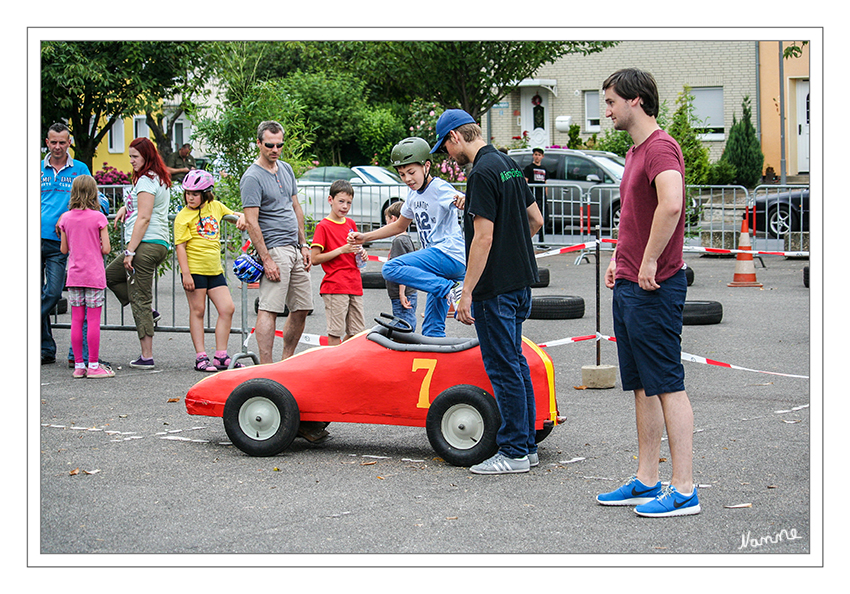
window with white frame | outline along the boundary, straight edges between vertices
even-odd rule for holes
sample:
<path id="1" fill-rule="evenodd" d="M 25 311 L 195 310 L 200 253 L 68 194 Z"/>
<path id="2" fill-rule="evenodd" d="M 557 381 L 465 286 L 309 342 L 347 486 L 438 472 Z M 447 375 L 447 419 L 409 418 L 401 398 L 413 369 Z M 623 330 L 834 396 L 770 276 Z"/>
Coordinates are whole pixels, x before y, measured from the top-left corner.
<path id="1" fill-rule="evenodd" d="M 701 140 L 721 140 L 725 139 L 723 92 L 723 87 L 700 87 L 689 90 L 694 99 L 693 104 L 693 116 L 695 120 L 694 124 L 700 135 Z"/>
<path id="2" fill-rule="evenodd" d="M 150 134 L 149 129 L 146 122 L 146 116 L 135 116 L 134 119 L 134 139 L 140 137 L 149 138 Z"/>
<path id="3" fill-rule="evenodd" d="M 173 130 L 173 150 L 177 151 L 186 141 L 184 138 L 184 123 L 179 120 L 175 122 Z"/>
<path id="4" fill-rule="evenodd" d="M 584 95 L 585 123 L 585 132 L 591 133 L 600 131 L 600 91 L 585 91 Z"/>
<path id="5" fill-rule="evenodd" d="M 123 118 L 118 118 L 110 128 L 107 134 L 107 149 L 109 153 L 123 153 L 125 149 L 124 140 L 124 122 Z"/>

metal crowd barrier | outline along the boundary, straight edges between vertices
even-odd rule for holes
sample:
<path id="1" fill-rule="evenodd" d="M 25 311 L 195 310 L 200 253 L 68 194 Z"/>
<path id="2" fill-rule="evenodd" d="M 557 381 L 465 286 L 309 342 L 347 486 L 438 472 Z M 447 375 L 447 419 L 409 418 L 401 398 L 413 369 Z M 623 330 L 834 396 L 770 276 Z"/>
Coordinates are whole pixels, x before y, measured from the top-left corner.
<path id="1" fill-rule="evenodd" d="M 687 198 L 692 207 L 692 216 L 687 222 L 686 237 L 698 238 L 702 246 L 729 249 L 737 248 L 744 213 L 748 213 L 754 250 L 808 251 L 809 239 L 808 185 L 760 185 L 751 192 L 741 186 L 701 186 L 687 186 Z M 601 225 L 602 237 L 615 239 L 619 217 L 619 186 L 598 184 L 585 191 L 576 184 L 530 184 L 530 188 L 544 187 L 546 197 L 544 215 L 546 244 L 550 246 L 571 245 L 596 239 L 596 225 Z M 154 285 L 154 308 L 163 315 L 157 325 L 157 332 L 188 332 L 188 305 L 183 293 L 176 253 L 172 247 L 167 263 L 156 278 Z M 232 225 L 221 225 L 223 267 L 231 292 L 240 291 L 234 298 L 237 310 L 230 333 L 240 335 L 243 346 L 251 330 L 248 319 L 249 306 L 248 287 L 232 275 L 232 259 L 247 238 Z M 355 204 L 360 193 L 370 192 L 369 201 L 354 209 L 352 215 L 361 229 L 380 227 L 383 223 L 384 200 L 395 199 L 394 191 L 378 184 L 358 184 L 355 188 Z M 326 215 L 328 185 L 310 186 L 309 195 L 300 187 L 299 194 L 305 214 L 315 222 Z M 135 330 L 135 325 L 125 321 L 125 311 L 107 289 L 101 328 L 105 330 Z M 205 317 L 205 333 L 214 333 L 213 307 L 208 298 Z M 125 186 L 99 186 L 114 201 Z M 70 323 L 60 323 L 55 312 L 53 327 L 70 329 Z M 170 303 L 161 299 L 160 285 L 164 285 Z M 579 254 L 575 264 L 592 254 L 588 251 Z M 236 217 L 228 214 L 223 221 L 235 223 Z M 465 191 L 466 184 L 453 184 L 459 191 Z M 252 356 L 242 348 L 241 356 Z M 776 225 L 784 225 L 777 234 Z M 176 215 L 169 215 L 172 224 Z"/>
<path id="2" fill-rule="evenodd" d="M 162 317 L 156 325 L 156 332 L 189 332 L 188 319 L 188 304 L 182 288 L 182 281 L 175 251 L 172 246 L 165 264 L 161 265 L 155 278 L 153 292 L 154 297 L 153 309 L 159 311 Z M 245 351 L 243 346 L 252 328 L 248 321 L 249 301 L 247 284 L 243 283 L 232 274 L 233 253 L 237 253 L 238 248 L 244 241 L 247 235 L 237 230 L 235 224 L 237 217 L 233 215 L 226 215 L 223 220 L 233 225 L 221 225 L 222 264 L 236 308 L 230 334 L 237 334 L 241 336 L 240 357 L 254 355 Z M 114 330 L 135 331 L 131 313 L 127 313 L 110 290 L 105 289 L 106 299 L 102 313 L 101 330 Z M 215 323 L 213 316 L 215 308 L 207 297 L 204 329 L 204 333 L 215 333 Z M 58 322 L 58 315 L 54 314 L 53 328 L 70 329 L 70 323 Z M 170 303 L 161 299 L 160 285 L 164 285 L 170 295 Z M 171 230 L 170 238 L 173 247 L 173 222 L 176 215 L 170 214 L 169 219 Z M 120 257 L 123 243 L 120 250 L 113 250 L 114 257 Z M 115 215 L 109 215 L 110 229 Z M 239 296 L 233 295 L 234 291 L 239 291 Z M 129 321 L 125 321 L 125 315 L 129 315 Z M 233 356 L 234 361 L 238 358 Z"/>

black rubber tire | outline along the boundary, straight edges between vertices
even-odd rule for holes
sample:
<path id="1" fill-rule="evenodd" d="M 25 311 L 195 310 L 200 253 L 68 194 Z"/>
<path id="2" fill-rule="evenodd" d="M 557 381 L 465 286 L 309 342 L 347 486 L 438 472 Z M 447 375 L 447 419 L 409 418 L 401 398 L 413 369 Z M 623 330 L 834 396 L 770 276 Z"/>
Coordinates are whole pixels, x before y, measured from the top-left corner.
<path id="1" fill-rule="evenodd" d="M 703 325 L 716 324 L 722 322 L 723 312 L 722 304 L 715 301 L 686 301 L 684 305 L 683 316 L 683 325 Z"/>
<path id="2" fill-rule="evenodd" d="M 535 442 L 538 444 L 544 440 L 545 438 L 549 436 L 554 428 L 554 423 L 550 423 L 545 425 L 542 429 L 536 431 L 535 438 Z"/>
<path id="3" fill-rule="evenodd" d="M 498 450 L 496 435 L 501 423 L 501 417 L 494 397 L 481 388 L 470 385 L 458 385 L 445 390 L 435 398 L 429 409 L 426 419 L 426 431 L 429 442 L 436 453 L 448 463 L 456 466 L 467 467 L 480 463 L 494 455 Z"/>
<path id="4" fill-rule="evenodd" d="M 548 287 L 550 283 L 550 272 L 549 268 L 539 267 L 538 269 L 539 281 L 531 285 L 531 288 L 541 288 Z"/>
<path id="5" fill-rule="evenodd" d="M 585 311 L 585 303 L 583 298 L 576 296 L 550 295 L 532 296 L 531 310 L 529 316 L 532 319 L 568 319 L 583 318 Z"/>
<path id="6" fill-rule="evenodd" d="M 61 315 L 67 313 L 68 309 L 68 301 L 66 297 L 61 297 L 50 313 L 50 315 Z"/>
<path id="7" fill-rule="evenodd" d="M 380 271 L 365 271 L 361 273 L 363 288 L 386 289 L 386 282 Z"/>
<path id="8" fill-rule="evenodd" d="M 809 288 L 809 266 L 805 266 L 803 269 L 803 283 L 806 288 Z"/>
<path id="9" fill-rule="evenodd" d="M 686 274 L 687 286 L 691 286 L 693 284 L 694 280 L 694 272 L 692 268 L 688 266 L 685 270 Z"/>
<path id="10" fill-rule="evenodd" d="M 266 378 L 253 378 L 242 383 L 233 390 L 225 403 L 223 415 L 224 428 L 230 440 L 238 449 L 251 456 L 264 457 L 277 455 L 288 447 L 296 437 L 300 422 L 300 413 L 296 400 L 288 390 L 278 383 Z"/>

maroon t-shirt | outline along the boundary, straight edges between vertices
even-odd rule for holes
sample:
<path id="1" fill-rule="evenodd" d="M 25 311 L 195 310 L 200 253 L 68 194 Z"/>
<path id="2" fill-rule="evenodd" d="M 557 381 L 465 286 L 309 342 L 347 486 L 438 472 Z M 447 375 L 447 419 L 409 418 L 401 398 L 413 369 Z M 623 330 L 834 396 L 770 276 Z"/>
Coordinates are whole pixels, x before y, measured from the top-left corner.
<path id="1" fill-rule="evenodd" d="M 656 281 L 661 282 L 673 276 L 684 265 L 682 256 L 684 239 L 685 203 L 684 163 L 681 150 L 677 142 L 663 130 L 657 130 L 638 146 L 631 147 L 626 156 L 625 171 L 620 185 L 621 215 L 616 253 L 616 277 L 638 282 L 638 274 L 643 256 L 650 234 L 654 215 L 658 202 L 654 180 L 660 173 L 670 170 L 678 171 L 682 176 L 682 211 L 675 231 L 657 261 Z"/>

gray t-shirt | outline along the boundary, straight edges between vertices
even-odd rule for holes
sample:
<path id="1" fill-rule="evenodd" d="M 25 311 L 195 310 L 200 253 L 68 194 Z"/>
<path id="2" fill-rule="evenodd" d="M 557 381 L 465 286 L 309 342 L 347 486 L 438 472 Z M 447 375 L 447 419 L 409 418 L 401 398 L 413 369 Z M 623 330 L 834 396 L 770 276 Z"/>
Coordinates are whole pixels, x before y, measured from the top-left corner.
<path id="1" fill-rule="evenodd" d="M 259 207 L 258 221 L 267 249 L 298 244 L 298 224 L 292 205 L 292 198 L 297 192 L 296 180 L 291 166 L 283 161 L 278 161 L 277 173 L 272 173 L 255 163 L 248 168 L 240 180 L 240 189 L 243 208 Z"/>

